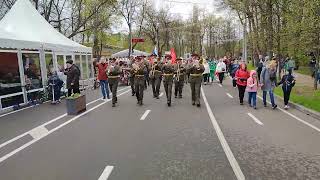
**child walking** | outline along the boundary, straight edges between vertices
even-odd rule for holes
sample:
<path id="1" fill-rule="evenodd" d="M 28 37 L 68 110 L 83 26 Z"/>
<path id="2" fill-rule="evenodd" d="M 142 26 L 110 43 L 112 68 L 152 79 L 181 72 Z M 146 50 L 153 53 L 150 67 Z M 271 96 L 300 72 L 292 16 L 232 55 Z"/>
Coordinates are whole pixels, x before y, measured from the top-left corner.
<path id="1" fill-rule="evenodd" d="M 257 76 L 257 72 L 255 70 L 251 70 L 250 72 L 250 76 L 247 81 L 247 86 L 246 91 L 247 91 L 249 96 L 248 101 L 249 105 L 255 109 L 257 109 L 256 106 L 257 93 L 259 84 L 258 81 Z"/>
<path id="2" fill-rule="evenodd" d="M 290 97 L 291 91 L 295 84 L 295 79 L 293 75 L 292 74 L 292 69 L 289 69 L 288 72 L 288 74 L 283 75 L 282 79 L 281 80 L 278 84 L 279 85 L 283 84 L 282 85 L 282 87 L 284 98 L 284 103 L 285 107 L 283 108 L 288 109 L 289 109 L 289 106 L 288 105 Z"/>

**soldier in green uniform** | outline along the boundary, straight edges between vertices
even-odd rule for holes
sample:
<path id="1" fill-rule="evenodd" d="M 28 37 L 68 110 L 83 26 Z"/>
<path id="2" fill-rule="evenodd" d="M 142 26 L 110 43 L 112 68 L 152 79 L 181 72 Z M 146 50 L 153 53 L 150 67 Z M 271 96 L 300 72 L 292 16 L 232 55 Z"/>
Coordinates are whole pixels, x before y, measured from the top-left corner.
<path id="1" fill-rule="evenodd" d="M 161 73 L 162 67 L 162 66 L 161 62 L 156 60 L 157 59 L 152 59 L 156 57 L 156 55 L 152 55 L 151 58 L 152 58 L 151 62 L 150 75 L 149 74 L 150 78 L 153 92 L 153 97 L 159 99 L 160 89 L 161 81 L 162 71 Z"/>
<path id="2" fill-rule="evenodd" d="M 200 107 L 200 95 L 201 85 L 203 77 L 202 74 L 204 71 L 205 70 L 203 65 L 199 63 L 199 57 L 197 54 L 193 54 L 192 57 L 193 63 L 189 65 L 188 70 L 188 71 L 190 74 L 190 84 L 192 95 L 192 105 L 197 105 L 197 107 Z"/>
<path id="3" fill-rule="evenodd" d="M 112 93 L 112 107 L 115 107 L 115 105 L 117 102 L 117 92 L 119 80 L 119 75 L 120 75 L 122 71 L 120 67 L 116 62 L 116 59 L 114 58 L 109 60 L 110 63 L 108 69 L 108 76 L 109 86 Z"/>
<path id="4" fill-rule="evenodd" d="M 167 99 L 167 103 L 169 107 L 171 106 L 172 88 L 173 83 L 174 69 L 173 65 L 171 63 L 171 56 L 166 56 L 166 62 L 163 66 L 162 70 L 163 76 L 163 81 L 164 87 L 166 94 Z"/>
<path id="5" fill-rule="evenodd" d="M 135 62 L 132 66 L 132 70 L 134 73 L 135 78 L 134 79 L 135 87 L 135 91 L 137 99 L 137 104 L 142 105 L 143 105 L 143 96 L 145 84 L 145 65 L 141 58 L 139 57 L 138 56 Z"/>
<path id="6" fill-rule="evenodd" d="M 130 83 L 131 88 L 132 96 L 135 96 L 135 88 L 134 79 L 135 78 L 134 74 L 135 76 L 132 66 L 134 64 L 135 60 L 134 58 L 131 58 L 131 62 L 129 67 L 130 69 L 129 81 Z"/>
<path id="7" fill-rule="evenodd" d="M 182 59 L 180 58 L 177 59 L 177 63 L 174 67 L 175 71 L 175 81 L 174 79 L 175 85 L 175 98 L 177 98 L 179 93 L 179 98 L 182 98 L 182 92 L 184 84 L 185 79 L 186 69 L 184 65 L 182 63 Z"/>

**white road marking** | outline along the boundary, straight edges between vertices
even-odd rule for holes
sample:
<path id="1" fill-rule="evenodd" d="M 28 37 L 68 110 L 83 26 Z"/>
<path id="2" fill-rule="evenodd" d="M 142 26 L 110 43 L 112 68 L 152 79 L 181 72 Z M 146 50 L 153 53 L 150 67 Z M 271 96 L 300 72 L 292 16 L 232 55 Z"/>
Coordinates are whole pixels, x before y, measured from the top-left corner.
<path id="1" fill-rule="evenodd" d="M 25 110 L 30 108 L 33 106 L 29 106 L 27 107 L 13 111 L 0 115 L 0 118 L 11 114 Z"/>
<path id="2" fill-rule="evenodd" d="M 226 93 L 228 97 L 233 98 L 233 97 L 230 93 Z"/>
<path id="3" fill-rule="evenodd" d="M 218 85 L 221 87 L 224 87 L 219 83 Z"/>
<path id="4" fill-rule="evenodd" d="M 101 175 L 98 180 L 107 180 L 111 173 L 114 167 L 112 166 L 106 166 L 106 167 Z"/>
<path id="5" fill-rule="evenodd" d="M 0 163 L 4 161 L 10 157 L 24 149 L 29 146 L 52 133 L 59 129 L 75 120 L 84 115 L 101 106 L 110 101 L 112 100 L 110 98 L 109 100 L 97 105 L 81 114 L 78 115 L 64 123 L 49 131 L 46 135 L 41 137 L 37 139 L 34 139 L 25 144 L 11 152 L 0 158 Z M 35 128 L 31 130 L 12 139 L 0 145 L 0 148 L 14 141 L 15 140 L 19 139 L 24 136 L 28 134 L 33 130 L 37 128 Z M 44 127 L 52 122 L 54 122 L 53 120 L 55 120 L 55 121 L 62 118 L 63 117 L 67 116 L 67 114 L 64 114 L 58 117 L 49 122 L 42 124 L 44 125 L 39 125 Z M 124 92 L 119 94 L 118 96 L 120 96 L 129 92 L 131 90 L 128 90 Z"/>
<path id="6" fill-rule="evenodd" d="M 259 120 L 252 114 L 251 113 L 247 113 L 249 117 L 250 116 L 257 124 L 262 125 L 264 124 Z"/>
<path id="7" fill-rule="evenodd" d="M 164 92 L 160 93 L 159 97 L 161 97 L 165 94 L 163 93 Z"/>
<path id="8" fill-rule="evenodd" d="M 35 139 L 40 139 L 42 137 L 47 135 L 49 131 L 43 126 L 38 126 L 40 127 L 35 128 L 31 131 L 30 132 L 29 134 Z"/>
<path id="9" fill-rule="evenodd" d="M 279 107 L 278 108 L 279 110 L 288 115 L 292 117 L 302 123 L 306 125 L 319 132 L 320 132 L 320 129 L 317 127 L 307 122 L 296 116 L 291 113 L 290 113 L 287 111 Z M 257 97 L 262 100 L 264 99 L 260 96 Z M 271 104 L 268 100 L 267 102 L 270 104 Z"/>
<path id="10" fill-rule="evenodd" d="M 20 109 L 9 112 L 1 115 L 0 114 L 0 118 L 5 116 L 19 112 L 33 107 L 35 106 L 30 106 Z M 102 100 L 102 98 L 98 98 L 100 99 L 97 99 L 88 103 L 87 105 L 89 105 L 96 102 L 100 100 Z M 119 92 L 126 89 L 131 88 L 129 87 L 125 87 L 127 88 L 123 88 L 117 91 Z M 46 101 L 43 103 L 47 103 L 51 101 Z M 36 106 L 38 106 L 37 104 Z"/>
<path id="11" fill-rule="evenodd" d="M 146 116 L 147 117 L 151 110 L 146 110 L 145 112 L 140 119 L 141 120 L 145 120 Z"/>
<path id="12" fill-rule="evenodd" d="M 206 106 L 207 110 L 208 113 L 214 128 L 221 144 L 225 153 L 232 168 L 238 180 L 245 180 L 245 177 L 240 167 L 231 150 L 227 142 L 219 125 L 214 115 L 208 102 L 205 94 L 203 88 L 201 88 L 201 90 L 202 96 Z"/>

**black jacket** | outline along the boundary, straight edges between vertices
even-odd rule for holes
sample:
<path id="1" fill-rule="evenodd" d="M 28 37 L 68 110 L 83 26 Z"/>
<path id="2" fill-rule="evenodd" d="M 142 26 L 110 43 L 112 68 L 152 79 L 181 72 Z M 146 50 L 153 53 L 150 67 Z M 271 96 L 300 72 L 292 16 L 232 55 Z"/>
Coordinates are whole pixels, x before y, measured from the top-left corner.
<path id="1" fill-rule="evenodd" d="M 73 83 L 73 87 L 75 88 L 79 88 L 79 84 L 80 76 L 81 75 L 80 70 L 77 66 L 73 64 L 71 67 L 66 69 L 64 73 L 67 77 L 67 83 L 66 81 L 67 89 L 70 89 L 72 87 L 71 84 L 72 83 Z"/>

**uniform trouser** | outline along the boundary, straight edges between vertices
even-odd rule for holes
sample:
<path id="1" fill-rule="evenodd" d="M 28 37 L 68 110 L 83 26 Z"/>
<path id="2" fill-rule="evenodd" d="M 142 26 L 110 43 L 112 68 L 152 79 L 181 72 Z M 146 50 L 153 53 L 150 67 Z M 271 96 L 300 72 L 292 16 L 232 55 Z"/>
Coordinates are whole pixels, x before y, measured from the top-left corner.
<path id="1" fill-rule="evenodd" d="M 145 84 L 145 80 L 144 77 L 138 77 L 136 78 L 135 79 L 135 90 L 136 96 L 138 101 L 142 101 L 143 100 L 143 96 Z"/>
<path id="2" fill-rule="evenodd" d="M 118 78 L 109 78 L 109 86 L 112 93 L 112 102 L 114 105 L 117 101 L 117 91 L 119 80 Z"/>
<path id="3" fill-rule="evenodd" d="M 129 79 L 130 81 L 131 91 L 134 96 L 135 93 L 135 85 L 134 80 L 135 78 L 134 77 L 130 77 Z"/>
<path id="4" fill-rule="evenodd" d="M 197 76 L 199 77 L 189 77 L 191 78 L 190 80 L 190 84 L 192 95 L 192 102 L 198 104 L 200 104 L 200 93 L 202 80 L 202 76 Z"/>
<path id="5" fill-rule="evenodd" d="M 164 83 L 164 87 L 166 94 L 168 104 L 169 103 L 171 103 L 172 91 L 173 80 L 164 80 L 163 85 Z"/>
<path id="6" fill-rule="evenodd" d="M 161 79 L 160 77 L 158 78 L 152 78 L 150 79 L 151 81 L 152 86 L 153 94 L 154 97 L 158 97 L 160 92 Z"/>
<path id="7" fill-rule="evenodd" d="M 175 95 L 176 97 L 179 93 L 180 98 L 182 96 L 182 92 L 184 84 L 184 81 L 180 81 L 182 80 L 178 81 L 175 81 Z"/>

